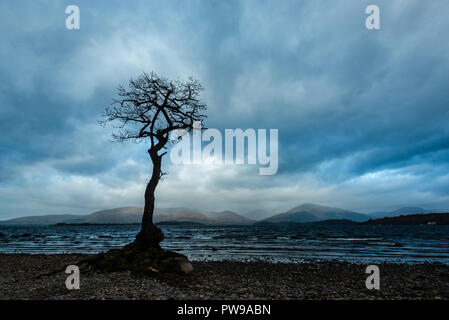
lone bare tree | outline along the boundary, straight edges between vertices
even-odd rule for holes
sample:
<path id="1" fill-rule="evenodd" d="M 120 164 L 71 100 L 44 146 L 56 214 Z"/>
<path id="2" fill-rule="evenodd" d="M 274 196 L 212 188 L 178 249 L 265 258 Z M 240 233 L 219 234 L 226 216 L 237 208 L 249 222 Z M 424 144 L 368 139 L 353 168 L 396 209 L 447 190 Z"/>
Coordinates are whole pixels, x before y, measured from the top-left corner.
<path id="1" fill-rule="evenodd" d="M 153 166 L 151 177 L 146 187 L 145 194 L 145 204 L 142 221 L 141 229 L 132 245 L 143 250 L 151 248 L 160 249 L 159 243 L 163 240 L 163 232 L 153 224 L 153 216 L 155 205 L 155 191 L 159 181 L 163 174 L 161 167 L 163 157 L 169 141 L 169 135 L 173 130 L 182 129 L 189 131 L 193 129 L 193 121 L 203 121 L 206 117 L 203 113 L 207 106 L 200 100 L 200 93 L 203 89 L 200 82 L 192 78 L 186 81 L 170 81 L 152 72 L 148 74 L 144 72 L 136 79 L 130 79 L 127 88 L 118 86 L 118 99 L 114 99 L 112 105 L 105 110 L 101 123 L 114 123 L 119 132 L 112 133 L 114 139 L 120 141 L 130 140 L 146 142 L 149 147 L 147 151 L 151 159 Z"/>

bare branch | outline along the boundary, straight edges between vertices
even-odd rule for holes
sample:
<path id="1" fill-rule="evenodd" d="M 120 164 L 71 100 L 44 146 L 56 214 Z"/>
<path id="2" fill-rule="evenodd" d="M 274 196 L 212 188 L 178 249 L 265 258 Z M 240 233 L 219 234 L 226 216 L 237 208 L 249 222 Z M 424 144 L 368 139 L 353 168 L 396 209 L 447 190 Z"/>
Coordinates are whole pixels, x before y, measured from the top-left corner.
<path id="1" fill-rule="evenodd" d="M 133 140 L 140 140 L 149 138 L 151 147 L 160 150 L 168 141 L 168 136 L 171 131 L 178 129 L 192 130 L 194 121 L 202 121 L 207 118 L 203 112 L 207 106 L 200 100 L 200 92 L 204 89 L 198 80 L 191 78 L 184 82 L 178 81 L 172 82 L 152 72 L 148 73 L 143 72 L 139 77 L 130 80 L 127 87 L 120 85 L 117 89 L 118 98 L 114 99 L 111 106 L 104 111 L 103 120 L 99 121 L 102 126 L 110 122 L 119 130 L 112 135 L 114 140 L 118 141 Z"/>

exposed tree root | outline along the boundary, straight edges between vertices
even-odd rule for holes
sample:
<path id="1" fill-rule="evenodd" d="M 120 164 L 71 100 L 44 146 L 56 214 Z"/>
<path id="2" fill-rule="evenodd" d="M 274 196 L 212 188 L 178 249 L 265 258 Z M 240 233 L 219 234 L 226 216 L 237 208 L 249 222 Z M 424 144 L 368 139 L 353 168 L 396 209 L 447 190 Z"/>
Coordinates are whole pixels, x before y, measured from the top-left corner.
<path id="1" fill-rule="evenodd" d="M 158 273 L 188 273 L 194 270 L 186 256 L 175 252 L 157 248 L 142 249 L 134 244 L 130 244 L 121 249 L 114 249 L 102 254 L 99 254 L 93 259 L 86 262 L 95 268 L 105 271 L 118 271 L 129 270 L 134 272 L 151 274 Z"/>

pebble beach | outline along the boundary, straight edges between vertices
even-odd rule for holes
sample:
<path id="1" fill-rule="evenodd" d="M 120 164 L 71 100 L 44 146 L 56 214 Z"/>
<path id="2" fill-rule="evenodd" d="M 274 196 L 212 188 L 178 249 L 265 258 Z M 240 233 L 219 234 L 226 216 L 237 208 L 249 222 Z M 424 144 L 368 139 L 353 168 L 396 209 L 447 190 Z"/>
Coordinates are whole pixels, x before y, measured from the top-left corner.
<path id="1" fill-rule="evenodd" d="M 407 264 L 382 263 L 378 265 L 380 272 L 380 290 L 368 290 L 365 285 L 366 278 L 370 275 L 365 273 L 367 265 L 363 264 L 336 261 L 297 263 L 238 262 L 231 261 L 209 262 L 192 262 L 195 271 L 184 275 L 164 274 L 140 275 L 126 271 L 122 272 L 103 273 L 93 269 L 85 264 L 80 265 L 80 290 L 68 290 L 64 284 L 68 275 L 64 272 L 66 267 L 89 257 L 88 255 L 63 254 L 59 255 L 0 254 L 0 299 L 5 300 L 37 299 L 64 300 L 68 299 L 83 300 L 87 299 L 102 300 L 116 299 L 147 300 L 165 300 L 216 299 L 220 300 L 237 299 L 245 300 L 258 299 L 281 300 L 300 300 L 304 299 L 321 300 L 360 300 L 383 299 L 389 300 L 418 299 L 430 299 L 434 300 L 449 299 L 449 265 L 439 263 Z"/>

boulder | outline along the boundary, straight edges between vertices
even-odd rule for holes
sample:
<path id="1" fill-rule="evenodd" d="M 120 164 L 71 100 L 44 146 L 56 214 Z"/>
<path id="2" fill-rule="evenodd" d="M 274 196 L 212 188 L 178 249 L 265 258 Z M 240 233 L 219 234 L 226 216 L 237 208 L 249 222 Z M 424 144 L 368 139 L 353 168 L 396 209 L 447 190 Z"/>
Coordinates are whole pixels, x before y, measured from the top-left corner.
<path id="1" fill-rule="evenodd" d="M 163 261 L 162 262 L 163 269 L 169 272 L 176 273 L 182 273 L 187 274 L 193 271 L 193 267 L 191 263 L 189 262 L 187 258 L 183 257 L 179 256 L 181 257 L 175 257 L 169 258 Z"/>

